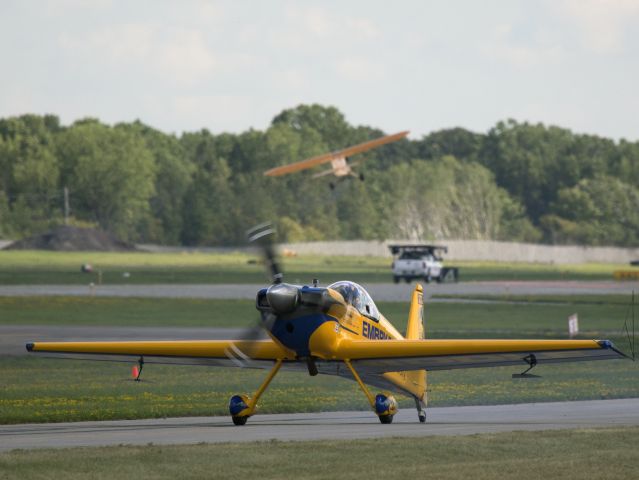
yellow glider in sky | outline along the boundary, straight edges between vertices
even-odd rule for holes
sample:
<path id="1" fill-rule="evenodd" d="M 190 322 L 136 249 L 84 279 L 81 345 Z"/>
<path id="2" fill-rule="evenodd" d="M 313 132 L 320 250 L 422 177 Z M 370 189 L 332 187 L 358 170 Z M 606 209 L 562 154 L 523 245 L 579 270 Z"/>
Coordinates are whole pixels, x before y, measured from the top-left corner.
<path id="1" fill-rule="evenodd" d="M 382 137 L 352 146 L 333 152 L 321 155 L 283 166 L 273 168 L 263 173 L 267 176 L 279 176 L 304 170 L 326 163 L 331 163 L 331 168 L 315 174 L 314 178 L 332 174 L 337 177 L 353 176 L 357 177 L 352 169 L 356 164 L 348 163 L 348 159 L 356 154 L 364 152 L 401 139 L 408 135 L 410 131 L 404 131 L 398 133 Z M 361 175 L 359 179 L 364 179 Z"/>

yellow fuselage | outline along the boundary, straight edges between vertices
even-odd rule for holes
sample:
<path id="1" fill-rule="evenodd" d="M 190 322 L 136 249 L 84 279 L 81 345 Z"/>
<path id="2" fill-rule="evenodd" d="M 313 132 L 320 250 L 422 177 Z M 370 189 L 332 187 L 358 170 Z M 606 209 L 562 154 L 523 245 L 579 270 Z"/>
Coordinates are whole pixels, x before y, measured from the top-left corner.
<path id="1" fill-rule="evenodd" d="M 378 320 L 365 316 L 352 306 L 341 303 L 331 307 L 326 314 L 337 321 L 327 321 L 320 325 L 311 335 L 309 339 L 309 348 L 311 356 L 326 360 L 345 360 L 340 353 L 352 341 L 393 339 L 397 340 L 405 338 L 381 313 Z M 426 386 L 426 374 L 424 370 L 412 372 L 392 372 L 384 373 L 383 377 L 401 390 L 418 398 L 424 398 Z M 328 289 L 330 293 L 337 298 L 339 294 Z"/>

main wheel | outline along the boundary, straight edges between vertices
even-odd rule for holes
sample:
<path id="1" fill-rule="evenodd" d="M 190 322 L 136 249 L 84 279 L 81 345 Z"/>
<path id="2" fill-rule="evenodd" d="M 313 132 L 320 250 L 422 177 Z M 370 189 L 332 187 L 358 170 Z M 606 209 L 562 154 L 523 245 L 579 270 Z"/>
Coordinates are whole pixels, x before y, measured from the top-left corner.
<path id="1" fill-rule="evenodd" d="M 379 415 L 379 419 L 382 424 L 391 424 L 393 420 L 393 416 L 395 415 Z"/>
<path id="2" fill-rule="evenodd" d="M 232 420 L 235 426 L 241 426 L 245 425 L 249 417 L 247 416 L 232 416 Z"/>
<path id="3" fill-rule="evenodd" d="M 231 397 L 229 404 L 229 412 L 232 418 L 233 423 L 238 426 L 245 425 L 251 412 L 249 408 L 250 399 L 249 399 L 248 395 L 245 394 L 241 395 L 235 395 Z"/>

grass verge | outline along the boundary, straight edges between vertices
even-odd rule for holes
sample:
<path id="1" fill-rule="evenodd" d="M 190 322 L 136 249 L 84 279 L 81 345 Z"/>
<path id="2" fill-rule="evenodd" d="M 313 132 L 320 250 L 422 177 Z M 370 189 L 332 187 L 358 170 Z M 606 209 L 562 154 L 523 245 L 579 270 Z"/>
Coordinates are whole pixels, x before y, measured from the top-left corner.
<path id="1" fill-rule="evenodd" d="M 195 416 L 228 415 L 228 401 L 232 395 L 254 392 L 266 375 L 265 371 L 225 368 L 152 365 L 145 366 L 142 383 L 130 380 L 130 365 L 125 363 L 88 362 L 30 357 L 0 357 L 0 423 L 4 424 Z M 602 362 L 586 362 L 558 365 L 537 366 L 534 371 L 542 378 L 527 380 L 512 380 L 511 374 L 520 372 L 523 368 L 507 367 L 429 372 L 429 406 L 451 406 L 638 397 L 639 369 L 632 361 L 616 360 Z M 310 377 L 305 373 L 280 372 L 259 402 L 258 413 L 284 413 L 353 410 L 367 411 L 368 403 L 356 383 L 347 379 L 325 376 Z M 401 408 L 414 409 L 413 400 L 397 396 Z"/>
<path id="2" fill-rule="evenodd" d="M 543 303 L 549 303 L 579 305 L 603 305 L 620 304 L 630 308 L 632 297 L 629 295 L 609 294 L 567 295 L 526 295 L 504 294 L 434 294 L 431 298 L 440 299 L 446 299 L 463 301 L 466 300 L 477 300 L 497 302 Z M 639 300 L 639 296 L 636 300 Z"/>
<path id="3" fill-rule="evenodd" d="M 152 253 L 9 251 L 0 251 L 0 284 L 87 284 L 91 282 L 109 284 L 152 284 L 169 283 L 174 284 L 203 283 L 261 283 L 265 277 L 257 255 L 242 253 Z M 322 256 L 301 256 L 282 259 L 288 281 L 301 283 L 310 282 L 312 278 L 318 278 L 325 284 L 347 278 L 360 283 L 392 282 L 389 258 L 372 257 Z M 561 265 L 488 262 L 450 262 L 460 267 L 462 281 L 497 280 L 591 280 L 612 279 L 613 271 L 619 269 L 620 265 L 606 264 Z M 80 267 L 84 264 L 90 264 L 95 268 L 92 274 L 80 273 Z"/>
<path id="4" fill-rule="evenodd" d="M 357 441 L 267 442 L 216 444 L 202 444 L 190 446 L 128 446 L 50 450 L 15 451 L 0 454 L 0 471 L 5 479 L 64 478 L 68 479 L 101 478 L 171 479 L 179 478 L 259 478 L 264 480 L 285 478 L 308 479 L 338 478 L 342 479 L 377 478 L 407 478 L 472 479 L 517 478 L 606 479 L 635 478 L 639 467 L 639 450 L 633 447 L 639 440 L 639 428 L 635 427 L 485 434 L 464 436 L 378 439 Z"/>
<path id="5" fill-rule="evenodd" d="M 252 300 L 214 299 L 87 297 L 59 296 L 35 296 L 31 297 L 0 297 L 0 325 L 72 325 L 105 326 L 192 327 L 240 327 L 250 325 L 258 317 Z M 557 297 L 557 302 L 548 302 L 546 297 L 527 297 L 531 304 L 495 303 L 478 304 L 460 303 L 425 303 L 425 325 L 429 338 L 459 337 L 492 337 L 535 336 L 563 338 L 567 332 L 567 316 L 578 312 L 581 332 L 588 336 L 619 335 L 630 308 L 621 296 L 601 296 L 594 301 Z M 407 302 L 379 302 L 378 308 L 401 332 L 405 328 L 409 305 Z"/>

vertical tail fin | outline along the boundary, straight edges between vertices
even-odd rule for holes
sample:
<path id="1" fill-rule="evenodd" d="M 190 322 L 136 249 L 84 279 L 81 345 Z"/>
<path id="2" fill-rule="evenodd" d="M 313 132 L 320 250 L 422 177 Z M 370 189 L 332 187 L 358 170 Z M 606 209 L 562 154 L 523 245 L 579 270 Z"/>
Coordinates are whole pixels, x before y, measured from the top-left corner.
<path id="1" fill-rule="evenodd" d="M 417 284 L 412 295 L 405 338 L 408 340 L 415 340 L 424 339 L 425 335 L 423 320 L 423 289 L 421 284 Z M 427 390 L 427 374 L 425 370 L 412 371 L 405 372 L 406 380 L 414 385 L 417 389 L 419 393 L 415 398 L 418 411 L 421 421 L 427 401 L 426 388 Z"/>
<path id="2" fill-rule="evenodd" d="M 412 295 L 405 338 L 411 340 L 424 338 L 423 313 L 423 289 L 421 285 L 417 283 Z"/>

